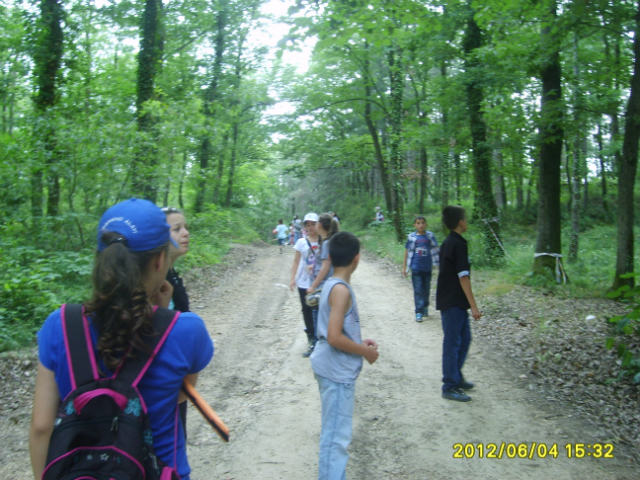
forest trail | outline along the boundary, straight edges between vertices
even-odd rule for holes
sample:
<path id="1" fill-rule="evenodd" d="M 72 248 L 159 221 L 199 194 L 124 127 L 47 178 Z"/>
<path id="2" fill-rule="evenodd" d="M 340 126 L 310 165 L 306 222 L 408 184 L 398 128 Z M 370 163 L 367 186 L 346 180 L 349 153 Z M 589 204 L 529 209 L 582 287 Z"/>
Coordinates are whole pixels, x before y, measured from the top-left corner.
<path id="1" fill-rule="evenodd" d="M 569 443 L 594 443 L 592 429 L 559 404 L 550 404 L 536 391 L 527 390 L 509 361 L 477 336 L 473 341 L 465 369 L 466 378 L 476 383 L 471 402 L 464 404 L 443 400 L 440 395 L 442 329 L 437 311 L 421 324 L 414 322 L 411 282 L 366 252 L 351 280 L 359 305 L 363 338 L 373 338 L 380 344 L 380 357 L 374 365 L 365 364 L 356 386 L 353 440 L 347 473 L 350 480 L 452 480 L 569 479 L 627 480 L 640 479 L 640 473 L 625 459 L 567 458 L 564 446 Z M 319 392 L 308 359 L 302 357 L 306 344 L 298 295 L 288 289 L 293 252 L 289 246 L 281 256 L 275 246 L 236 246 L 219 269 L 204 269 L 188 278 L 192 309 L 203 317 L 217 348 L 212 362 L 200 375 L 198 389 L 231 429 L 231 443 L 224 444 L 190 405 L 188 419 L 188 450 L 193 480 L 310 480 L 316 478 L 320 414 Z M 27 444 L 36 359 L 34 349 L 18 353 L 19 363 L 4 362 L 0 375 L 10 380 L 0 388 L 0 480 L 32 480 Z M 558 458 L 515 458 L 489 459 L 454 459 L 453 444 L 488 443 L 558 443 Z"/>
<path id="2" fill-rule="evenodd" d="M 378 266 L 376 259 L 365 254 L 351 280 L 360 310 L 363 338 L 372 338 L 380 344 L 380 357 L 374 365 L 365 364 L 357 383 L 353 439 L 347 475 L 352 480 L 397 479 L 632 479 L 640 476 L 619 459 L 567 458 L 565 443 L 594 443 L 578 419 L 561 419 L 534 394 L 519 386 L 517 375 L 478 338 L 473 340 L 464 375 L 476 384 L 470 403 L 462 404 L 441 399 L 441 330 L 439 313 L 432 310 L 430 317 L 421 324 L 414 322 L 411 282 Z M 190 461 L 195 479 L 252 480 L 259 478 L 292 480 L 316 478 L 320 411 L 318 388 L 308 360 L 301 356 L 306 346 L 298 295 L 288 289 L 293 252 L 289 246 L 282 255 L 272 246 L 246 249 L 255 260 L 219 286 L 205 291 L 192 302 L 193 309 L 204 317 L 217 349 L 213 360 L 200 377 L 198 389 L 231 429 L 231 442 L 225 445 L 190 406 L 188 424 Z M 558 458 L 514 458 L 490 459 L 453 459 L 453 444 L 495 443 L 558 444 Z"/>

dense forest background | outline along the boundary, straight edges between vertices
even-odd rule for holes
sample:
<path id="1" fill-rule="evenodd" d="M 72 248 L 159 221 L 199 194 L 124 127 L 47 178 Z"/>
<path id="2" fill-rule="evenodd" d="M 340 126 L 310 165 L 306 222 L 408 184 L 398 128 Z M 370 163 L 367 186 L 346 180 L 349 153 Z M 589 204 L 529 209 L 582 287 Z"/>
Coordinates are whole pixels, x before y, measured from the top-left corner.
<path id="1" fill-rule="evenodd" d="M 308 211 L 337 211 L 343 226 L 360 233 L 367 247 L 383 255 L 398 256 L 415 213 L 427 214 L 431 228 L 443 239 L 438 213 L 444 205 L 455 203 L 468 207 L 474 263 L 534 285 L 559 283 L 575 295 L 638 295 L 635 273 L 639 196 L 636 189 L 640 119 L 640 2 L 621 0 L 570 1 L 550 0 L 343 0 L 164 0 L 0 0 L 0 351 L 28 343 L 48 312 L 64 301 L 81 300 L 85 295 L 92 264 L 96 219 L 112 204 L 135 195 L 184 209 L 192 229 L 192 249 L 181 268 L 218 262 L 232 241 L 268 240 L 275 221 Z M 287 54 L 304 48 L 315 44 L 307 67 L 287 63 Z M 273 4 L 288 5 L 288 14 L 278 19 L 266 14 Z M 620 331 L 638 334 L 637 318 L 629 318 Z M 383 224 L 373 223 L 374 207 L 381 206 L 387 218 Z"/>

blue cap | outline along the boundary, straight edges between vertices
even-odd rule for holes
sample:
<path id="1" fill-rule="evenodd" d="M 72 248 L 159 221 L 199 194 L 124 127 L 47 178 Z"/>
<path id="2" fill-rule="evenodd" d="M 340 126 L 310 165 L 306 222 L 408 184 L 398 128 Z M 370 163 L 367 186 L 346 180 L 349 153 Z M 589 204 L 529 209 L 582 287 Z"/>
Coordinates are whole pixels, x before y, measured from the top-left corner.
<path id="1" fill-rule="evenodd" d="M 103 251 L 108 245 L 101 241 L 102 235 L 107 231 L 119 233 L 127 240 L 126 244 L 129 249 L 134 252 L 151 250 L 166 244 L 169 240 L 177 249 L 178 246 L 170 236 L 170 226 L 166 221 L 166 215 L 153 203 L 147 200 L 133 198 L 114 205 L 105 212 L 99 222 L 97 235 L 98 245 L 98 251 Z"/>

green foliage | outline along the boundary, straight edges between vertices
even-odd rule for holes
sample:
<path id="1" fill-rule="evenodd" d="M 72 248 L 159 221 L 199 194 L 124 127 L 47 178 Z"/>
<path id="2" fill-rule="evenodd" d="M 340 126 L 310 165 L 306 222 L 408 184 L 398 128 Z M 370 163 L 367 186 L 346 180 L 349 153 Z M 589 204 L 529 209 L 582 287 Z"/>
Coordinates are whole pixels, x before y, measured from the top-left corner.
<path id="1" fill-rule="evenodd" d="M 621 368 L 618 379 L 621 379 L 627 376 L 631 376 L 636 384 L 640 383 L 640 288 L 640 284 L 631 289 L 628 285 L 624 285 L 615 291 L 608 294 L 609 298 L 617 299 L 630 305 L 630 310 L 626 314 L 610 318 L 609 320 L 615 327 L 615 336 L 608 337 L 606 341 L 607 349 L 616 348 L 617 353 L 621 361 Z M 623 278 L 640 278 L 639 274 L 629 274 L 621 276 Z"/>
<path id="2" fill-rule="evenodd" d="M 87 296 L 92 268 L 92 254 L 87 250 L 80 252 L 51 252 L 28 246 L 0 246 L 0 351 L 8 350 L 32 341 L 35 333 L 48 314 L 64 302 L 80 301 Z"/>
<path id="3" fill-rule="evenodd" d="M 247 221 L 245 212 L 241 210 L 221 209 L 211 204 L 207 206 L 206 211 L 189 218 L 188 222 L 190 234 L 190 252 L 179 261 L 178 268 L 185 271 L 197 266 L 213 265 L 220 262 L 232 242 L 243 243 L 251 243 L 259 238 L 257 233 Z"/>

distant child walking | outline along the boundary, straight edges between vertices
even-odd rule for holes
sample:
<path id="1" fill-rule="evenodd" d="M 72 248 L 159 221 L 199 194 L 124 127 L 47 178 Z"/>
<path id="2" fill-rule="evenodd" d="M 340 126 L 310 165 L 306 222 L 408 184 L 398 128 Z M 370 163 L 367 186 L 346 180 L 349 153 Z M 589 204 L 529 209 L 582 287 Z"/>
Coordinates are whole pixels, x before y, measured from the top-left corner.
<path id="1" fill-rule="evenodd" d="M 422 322 L 423 316 L 428 316 L 428 312 L 430 292 L 430 288 L 433 266 L 439 266 L 439 250 L 437 240 L 432 232 L 426 231 L 427 223 L 424 216 L 417 216 L 414 221 L 415 232 L 409 234 L 405 247 L 405 252 L 403 266 L 403 273 L 406 277 L 411 270 L 412 281 L 414 290 L 415 312 L 415 318 L 416 322 Z"/>
<path id="2" fill-rule="evenodd" d="M 304 226 L 307 232 L 307 236 L 299 239 L 294 245 L 295 255 L 292 267 L 290 287 L 292 291 L 297 286 L 298 291 L 302 307 L 302 312 L 309 345 L 308 351 L 303 356 L 308 357 L 311 353 L 313 349 L 315 334 L 312 309 L 306 304 L 305 298 L 308 288 L 312 285 L 314 278 L 314 268 L 318 252 L 321 239 L 317 232 L 317 225 L 319 218 L 316 213 L 307 213 L 304 217 Z"/>
<path id="3" fill-rule="evenodd" d="M 276 234 L 277 239 L 281 255 L 283 252 L 283 247 L 285 243 L 287 236 L 287 227 L 283 224 L 283 220 L 279 218 L 278 224 L 272 233 Z"/>
<path id="4" fill-rule="evenodd" d="M 369 363 L 373 364 L 378 359 L 377 342 L 368 339 L 361 342 L 360 324 L 357 305 L 354 294 L 350 286 L 351 275 L 358 267 L 360 243 L 354 235 L 348 232 L 338 232 L 331 238 L 330 256 L 334 271 L 333 277 L 326 281 L 321 294 L 318 318 L 318 342 L 311 356 L 311 362 L 319 388 L 322 406 L 318 480 L 340 480 L 346 478 L 346 467 L 349 455 L 347 449 L 351 441 L 355 383 L 362 367 L 362 357 L 366 358 Z"/>
<path id="5" fill-rule="evenodd" d="M 467 355 L 471 340 L 471 334 L 467 309 L 471 308 L 473 318 L 478 321 L 482 316 L 476 304 L 470 283 L 470 263 L 467 242 L 461 234 L 467 232 L 467 223 L 465 211 L 461 206 L 448 206 L 443 209 L 443 223 L 451 232 L 442 244 L 440 252 L 440 267 L 437 284 L 436 299 L 436 309 L 441 311 L 442 326 L 444 332 L 442 362 L 443 375 L 442 398 L 468 403 L 472 398 L 464 392 L 473 388 L 474 384 L 465 380 L 461 371 Z"/>

